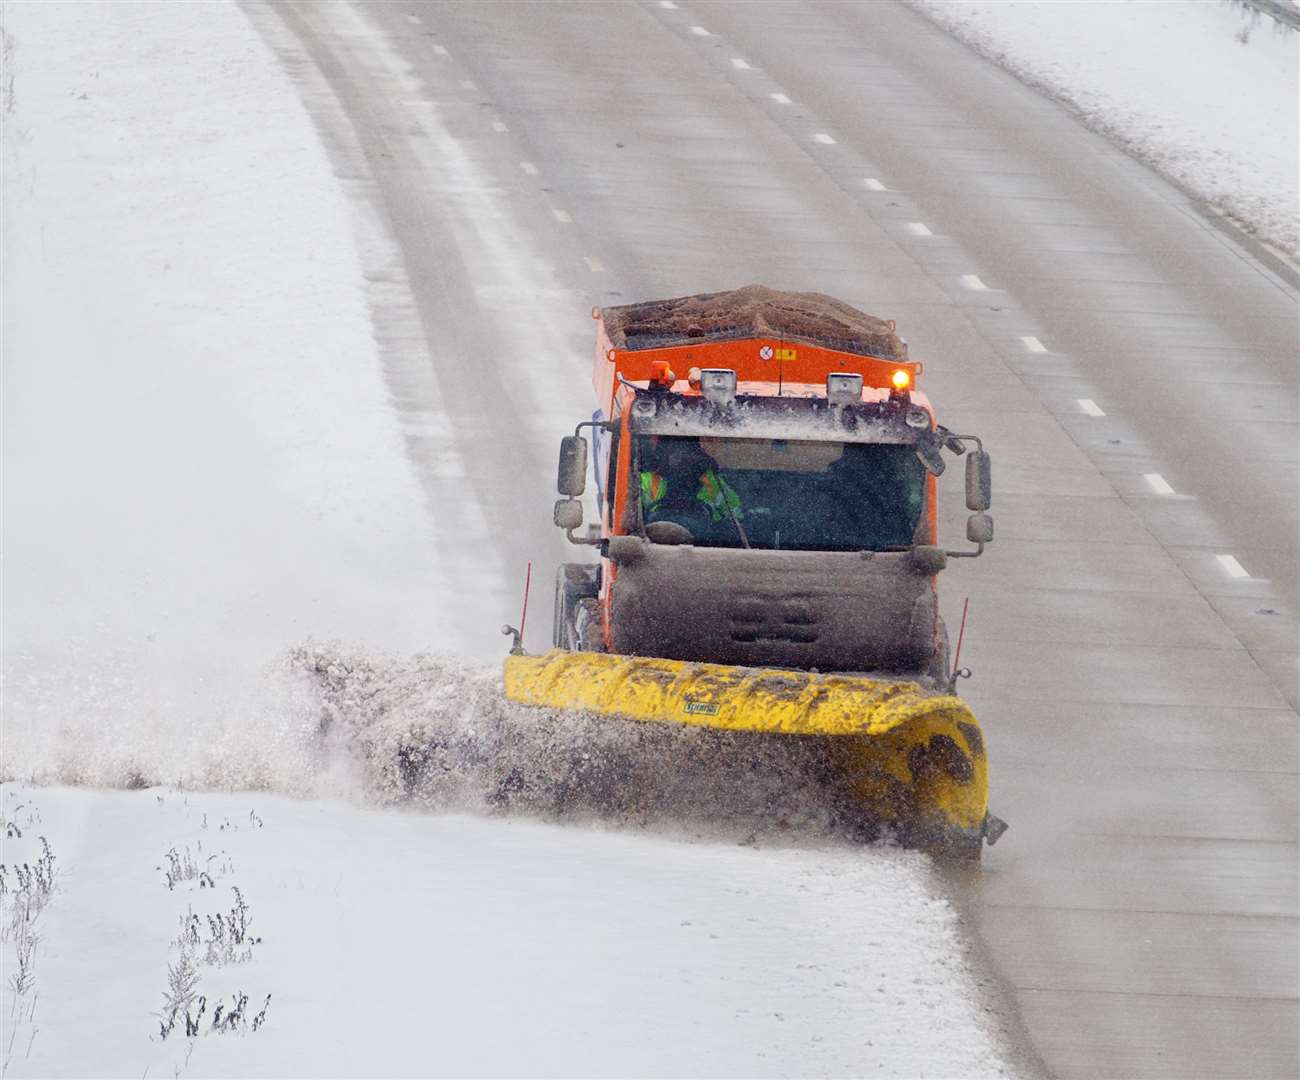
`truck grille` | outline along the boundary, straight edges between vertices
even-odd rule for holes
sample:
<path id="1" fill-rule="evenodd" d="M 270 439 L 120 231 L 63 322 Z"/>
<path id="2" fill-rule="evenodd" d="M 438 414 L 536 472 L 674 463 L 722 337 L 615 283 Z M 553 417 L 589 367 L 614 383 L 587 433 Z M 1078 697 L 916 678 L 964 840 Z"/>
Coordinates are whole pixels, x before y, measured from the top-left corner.
<path id="1" fill-rule="evenodd" d="M 819 619 L 811 603 L 800 599 L 773 599 L 747 598 L 732 602 L 728 611 L 730 639 L 738 643 L 783 642 L 810 644 L 817 641 L 820 635 Z"/>

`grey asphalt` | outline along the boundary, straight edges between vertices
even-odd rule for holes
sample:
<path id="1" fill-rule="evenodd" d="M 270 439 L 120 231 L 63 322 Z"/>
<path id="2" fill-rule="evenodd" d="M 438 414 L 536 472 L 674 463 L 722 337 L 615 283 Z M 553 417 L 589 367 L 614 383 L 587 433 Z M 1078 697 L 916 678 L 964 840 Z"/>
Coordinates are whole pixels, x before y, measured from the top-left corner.
<path id="1" fill-rule="evenodd" d="M 247 6 L 297 82 L 351 192 L 379 212 L 398 242 L 415 309 L 377 293 L 376 324 L 399 408 L 419 411 L 401 372 L 431 362 L 493 544 L 481 552 L 511 576 L 524 559 L 560 556 L 548 517 L 557 429 L 530 409 L 512 382 L 519 343 L 504 329 L 501 297 L 467 282 L 486 257 L 454 189 L 431 163 L 430 116 L 491 181 L 486 194 L 556 290 L 524 301 L 573 300 L 574 311 L 553 313 L 563 348 L 544 362 L 589 370 L 590 305 L 761 283 L 830 293 L 899 323 L 945 424 L 983 435 L 994 457 L 997 539 L 984 558 L 952 565 L 941 581 L 949 623 L 971 598 L 964 692 L 982 720 L 990 747 L 994 809 L 1014 827 L 976 873 L 953 875 L 952 888 L 1022 1020 L 1025 1045 L 1056 1076 L 1293 1077 L 1300 1075 L 1300 891 L 1297 850 L 1300 671 L 1300 383 L 1296 287 L 1182 193 L 1084 127 L 1076 118 L 896 3 L 647 3 L 639 4 L 433 4 Z M 959 483 L 948 485 L 943 519 L 955 543 L 962 528 Z M 572 421 L 590 413 L 590 397 L 575 398 Z M 430 500 L 446 498 L 430 469 Z"/>

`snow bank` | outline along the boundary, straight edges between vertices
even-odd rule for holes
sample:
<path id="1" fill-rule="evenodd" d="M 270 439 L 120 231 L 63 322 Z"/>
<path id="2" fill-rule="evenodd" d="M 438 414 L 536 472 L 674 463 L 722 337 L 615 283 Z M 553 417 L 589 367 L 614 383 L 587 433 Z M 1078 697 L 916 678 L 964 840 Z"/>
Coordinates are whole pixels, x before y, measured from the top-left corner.
<path id="1" fill-rule="evenodd" d="M 1107 135 L 1264 240 L 1296 258 L 1300 248 L 1300 34 L 1281 32 L 1271 20 L 1256 18 L 1218 2 L 1203 0 L 1117 0 L 1089 3 L 1061 3 L 1019 0 L 910 0 L 920 10 L 986 55 L 1075 108 L 1089 125 Z"/>
<path id="2" fill-rule="evenodd" d="M 0 814 L 23 834 L 5 842 L 5 860 L 32 859 L 47 836 L 58 872 L 55 894 L 40 916 L 41 946 L 23 1002 L 3 990 L 4 1016 L 23 1014 L 38 994 L 34 1019 L 16 1026 L 9 1076 L 735 1076 L 844 1075 L 886 1077 L 1006 1076 L 973 1003 L 978 984 L 964 963 L 956 915 L 936 894 L 918 855 L 883 852 L 868 860 L 853 850 L 760 850 L 449 816 L 377 814 L 334 803 L 304 803 L 269 795 L 197 795 L 163 790 L 109 794 L 3 786 Z M 194 957 L 198 979 L 189 1011 L 205 1010 L 195 1037 L 185 1038 L 183 1017 L 166 1040 L 160 1037 L 169 972 L 185 950 Z M 229 949 L 213 948 L 212 918 L 236 909 L 236 887 L 246 906 L 244 939 Z M 228 1032 L 212 1029 L 214 1009 L 246 994 L 245 1023 Z M 255 1032 L 250 1019 L 266 1004 L 265 1020 Z"/>

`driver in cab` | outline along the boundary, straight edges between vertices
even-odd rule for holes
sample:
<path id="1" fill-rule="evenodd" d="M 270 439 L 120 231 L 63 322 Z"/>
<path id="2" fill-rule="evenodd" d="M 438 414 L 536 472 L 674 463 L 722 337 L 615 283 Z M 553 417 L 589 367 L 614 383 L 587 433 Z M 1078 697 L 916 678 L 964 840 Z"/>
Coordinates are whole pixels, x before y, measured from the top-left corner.
<path id="1" fill-rule="evenodd" d="M 640 499 L 643 522 L 674 521 L 697 536 L 702 529 L 731 522 L 739 530 L 745 513 L 739 494 L 721 475 L 714 460 L 702 450 L 695 438 L 653 436 L 639 474 Z"/>

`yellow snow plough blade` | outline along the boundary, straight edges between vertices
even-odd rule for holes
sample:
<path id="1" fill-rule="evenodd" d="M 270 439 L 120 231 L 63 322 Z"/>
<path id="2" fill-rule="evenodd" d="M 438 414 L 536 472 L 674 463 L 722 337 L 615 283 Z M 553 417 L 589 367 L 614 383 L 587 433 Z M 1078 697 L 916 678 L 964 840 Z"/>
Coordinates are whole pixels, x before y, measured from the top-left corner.
<path id="1" fill-rule="evenodd" d="M 914 846 L 978 856 L 987 812 L 987 763 L 978 721 L 960 697 L 929 693 L 918 683 L 849 675 L 752 668 L 556 649 L 542 656 L 510 655 L 505 662 L 505 695 L 513 702 L 562 710 L 576 710 L 631 719 L 824 740 L 828 760 L 867 819 L 888 827 Z"/>

